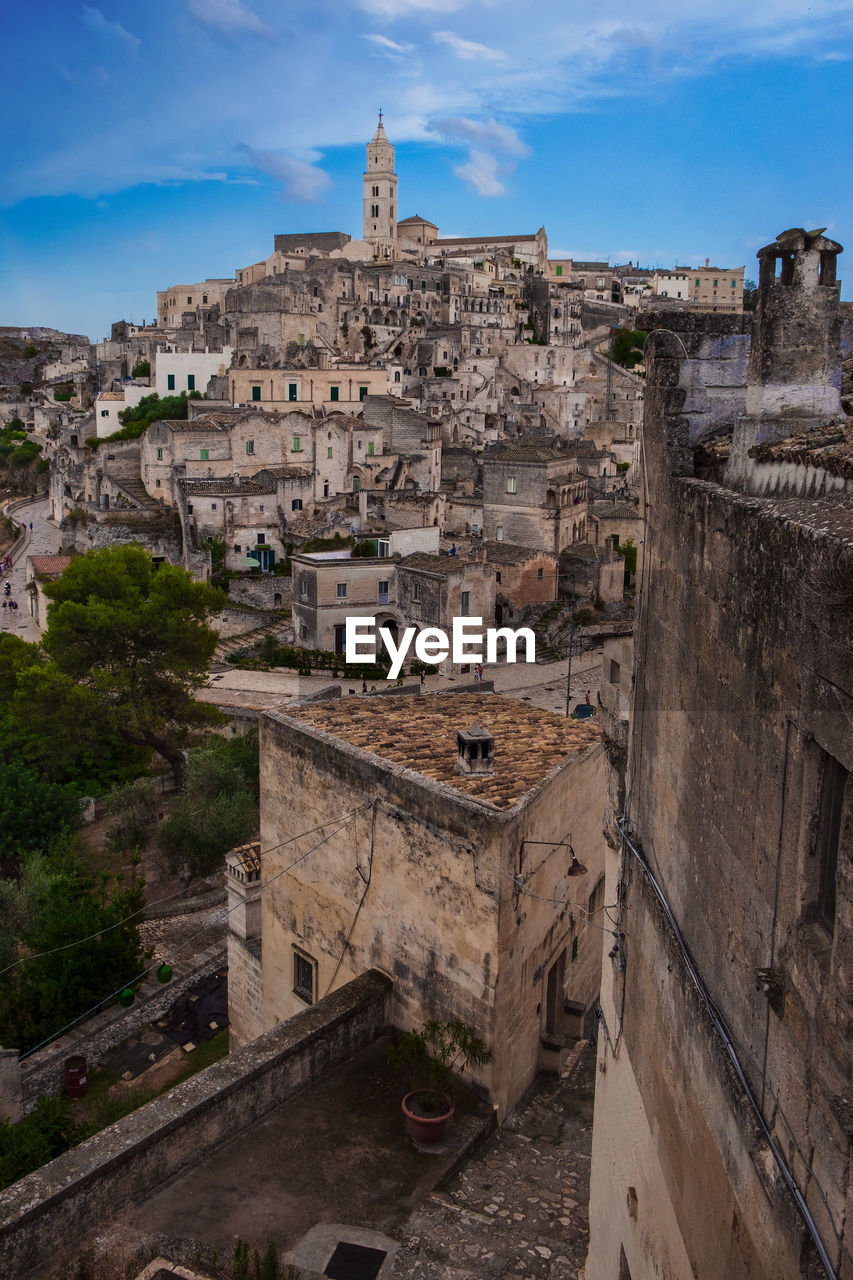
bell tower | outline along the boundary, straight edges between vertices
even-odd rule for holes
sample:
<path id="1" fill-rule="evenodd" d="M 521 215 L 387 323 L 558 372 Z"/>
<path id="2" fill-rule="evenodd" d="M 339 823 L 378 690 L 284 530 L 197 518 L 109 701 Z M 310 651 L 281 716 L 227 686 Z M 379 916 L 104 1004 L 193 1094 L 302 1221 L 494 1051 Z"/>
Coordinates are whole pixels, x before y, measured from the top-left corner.
<path id="1" fill-rule="evenodd" d="M 394 171 L 394 147 L 387 138 L 382 121 L 382 113 L 380 109 L 377 129 L 366 149 L 366 170 L 363 176 L 363 240 L 374 244 L 397 240 L 397 177 Z"/>

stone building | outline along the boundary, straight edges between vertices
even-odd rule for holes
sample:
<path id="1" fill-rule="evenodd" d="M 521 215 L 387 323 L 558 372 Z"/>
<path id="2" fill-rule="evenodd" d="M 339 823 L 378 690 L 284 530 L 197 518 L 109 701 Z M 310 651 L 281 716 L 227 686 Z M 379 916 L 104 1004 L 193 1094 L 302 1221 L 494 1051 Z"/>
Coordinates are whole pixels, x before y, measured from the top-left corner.
<path id="1" fill-rule="evenodd" d="M 610 651 L 605 724 L 614 769 L 610 800 L 625 821 L 610 827 L 606 898 L 619 903 L 620 937 L 605 963 L 593 1143 L 588 1280 L 634 1277 L 776 1280 L 853 1276 L 851 1239 L 850 970 L 853 963 L 853 666 L 850 655 L 853 522 L 847 454 L 847 484 L 808 490 L 792 473 L 813 469 L 838 408 L 836 244 L 796 229 L 761 251 L 760 302 L 750 340 L 750 317 L 667 313 L 641 318 L 643 328 L 663 327 L 651 344 L 644 436 L 649 496 L 644 566 L 633 681 L 625 679 L 623 655 Z M 751 493 L 746 467 L 752 449 L 780 448 L 792 431 L 802 433 L 788 460 L 790 483 L 766 497 Z M 731 480 L 724 469 L 721 430 L 726 418 L 741 446 Z M 624 703 L 634 698 L 630 738 L 623 743 Z M 746 394 L 747 419 L 730 416 L 731 405 Z"/>
<path id="2" fill-rule="evenodd" d="M 71 562 L 71 557 L 67 555 L 40 555 L 27 557 L 25 572 L 29 612 L 41 632 L 47 627 L 47 614 L 49 602 L 43 591 L 44 583 L 59 579 Z"/>
<path id="3" fill-rule="evenodd" d="M 477 1073 L 503 1118 L 543 1064 L 558 1068 L 594 1003 L 600 974 L 600 934 L 586 922 L 600 907 L 603 848 L 598 798 L 603 782 L 603 753 L 597 729 L 490 694 L 345 699 L 335 704 L 307 704 L 261 717 L 261 847 L 262 1014 L 258 1017 L 251 986 L 229 981 L 232 1020 L 238 1027 L 269 1028 L 374 965 L 394 975 L 392 1022 L 408 1029 L 426 1017 L 462 1018 L 493 1048 L 493 1061 Z"/>
<path id="4" fill-rule="evenodd" d="M 587 513 L 587 479 L 577 471 L 570 451 L 555 449 L 547 445 L 500 446 L 483 460 L 483 501 L 484 535 L 488 541 L 508 541 L 557 554 L 575 542 L 585 540 Z"/>

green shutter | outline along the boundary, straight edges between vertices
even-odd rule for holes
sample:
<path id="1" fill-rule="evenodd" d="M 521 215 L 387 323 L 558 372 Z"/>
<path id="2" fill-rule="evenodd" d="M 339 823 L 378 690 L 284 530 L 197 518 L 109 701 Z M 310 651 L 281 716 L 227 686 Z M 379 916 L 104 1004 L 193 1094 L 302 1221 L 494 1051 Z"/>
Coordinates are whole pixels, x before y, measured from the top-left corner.
<path id="1" fill-rule="evenodd" d="M 359 398 L 362 402 L 365 399 L 368 393 L 368 387 L 362 385 L 359 389 Z"/>
<path id="2" fill-rule="evenodd" d="M 339 399 L 339 386 L 330 386 L 330 400 L 336 403 Z"/>
<path id="3" fill-rule="evenodd" d="M 175 389 L 175 374 L 167 374 L 167 389 L 171 391 Z"/>
<path id="4" fill-rule="evenodd" d="M 195 386 L 195 374 L 187 374 L 187 387 L 188 391 L 192 391 L 196 389 Z"/>
<path id="5" fill-rule="evenodd" d="M 261 401 L 261 385 L 252 385 L 252 401 Z"/>
<path id="6" fill-rule="evenodd" d="M 292 384 L 288 384 L 288 401 L 297 401 L 297 384 Z"/>
<path id="7" fill-rule="evenodd" d="M 200 448 L 200 460 L 205 461 L 209 460 L 209 448 Z"/>

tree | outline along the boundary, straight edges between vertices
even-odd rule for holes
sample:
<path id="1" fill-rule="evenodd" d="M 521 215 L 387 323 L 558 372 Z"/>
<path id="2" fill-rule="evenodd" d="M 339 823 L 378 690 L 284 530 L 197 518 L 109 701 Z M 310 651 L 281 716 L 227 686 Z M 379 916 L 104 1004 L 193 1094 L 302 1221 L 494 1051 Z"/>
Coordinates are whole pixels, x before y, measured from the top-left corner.
<path id="1" fill-rule="evenodd" d="M 647 335 L 645 331 L 636 331 L 629 329 L 620 329 L 616 331 L 613 347 L 613 357 L 614 362 L 625 368 L 632 368 L 644 358 L 644 352 Z"/>
<path id="2" fill-rule="evenodd" d="M 145 378 L 150 376 L 151 369 L 149 360 L 143 359 L 138 362 L 131 370 L 131 377 L 136 378 Z"/>
<path id="3" fill-rule="evenodd" d="M 755 311 L 757 306 L 758 288 L 757 283 L 752 279 L 748 278 L 744 280 L 743 291 L 743 305 L 744 311 Z"/>
<path id="4" fill-rule="evenodd" d="M 637 547 L 632 538 L 629 538 L 617 548 L 618 552 L 623 558 L 625 562 L 625 572 L 631 574 L 635 574 L 637 570 Z"/>
<path id="5" fill-rule="evenodd" d="M 62 829 L 72 830 L 79 825 L 80 817 L 79 797 L 75 787 L 53 785 L 40 778 L 34 771 L 20 764 L 0 764 L 0 831 L 2 831 L 5 854 L 16 854 L 21 851 L 42 848 Z"/>
<path id="6" fill-rule="evenodd" d="M 51 602 L 43 646 L 58 671 L 93 698 L 100 724 L 131 746 L 150 748 L 168 761 L 180 785 L 184 775 L 183 749 L 190 729 L 219 723 L 222 715 L 212 706 L 195 701 L 193 693 L 203 685 L 219 634 L 207 625 L 210 614 L 223 608 L 226 597 L 221 591 L 193 581 L 188 573 L 176 566 L 155 565 L 149 553 L 136 543 L 93 551 L 74 559 L 60 578 L 44 587 Z"/>
<path id="7" fill-rule="evenodd" d="M 79 794 L 96 794 L 139 774 L 150 758 L 150 751 L 128 745 L 100 715 L 95 693 L 59 670 L 38 645 L 27 643 L 12 635 L 1 635 L 0 640 L 0 760 L 31 767 L 43 781 L 54 784 L 72 783 Z"/>
<path id="8" fill-rule="evenodd" d="M 2 915 L 17 920 L 15 950 L 31 957 L 0 977 L 0 1042 L 26 1051 L 83 1013 L 117 987 L 132 980 L 141 969 L 138 925 L 144 905 L 143 883 L 132 862 L 130 876 L 103 874 L 96 880 L 81 861 L 72 843 L 54 845 L 46 855 L 26 855 L 19 884 L 35 883 L 25 899 L 15 895 L 15 882 L 4 882 L 3 895 L 13 908 Z"/>
<path id="9" fill-rule="evenodd" d="M 159 829 L 158 839 L 172 866 L 178 869 L 185 864 L 192 875 L 206 875 L 219 868 L 227 851 L 248 839 L 258 826 L 258 806 L 257 736 L 248 738 L 241 743 L 218 741 L 206 747 L 192 749 L 188 755 L 185 782 L 185 791 Z"/>

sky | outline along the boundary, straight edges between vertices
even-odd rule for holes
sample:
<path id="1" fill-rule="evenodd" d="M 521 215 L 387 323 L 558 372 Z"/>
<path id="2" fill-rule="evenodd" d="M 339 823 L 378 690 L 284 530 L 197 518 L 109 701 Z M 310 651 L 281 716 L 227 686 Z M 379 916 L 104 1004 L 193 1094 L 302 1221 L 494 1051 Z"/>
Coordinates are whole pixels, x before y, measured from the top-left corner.
<path id="1" fill-rule="evenodd" d="M 551 256 L 658 265 L 745 265 L 747 278 L 757 276 L 756 250 L 789 226 L 820 227 L 850 249 L 839 261 L 844 297 L 853 297 L 853 0 L 799 0 L 585 0 L 220 0 L 4 1 L 0 25 L 5 70 L 0 83 L 0 325 L 45 325 L 101 340 L 115 319 L 153 320 L 157 289 L 221 276 L 268 256 L 277 232 L 337 230 L 361 235 L 363 154 L 382 107 L 387 135 L 396 146 L 399 216 L 426 215 L 448 236 L 529 233 L 546 226 Z"/>

